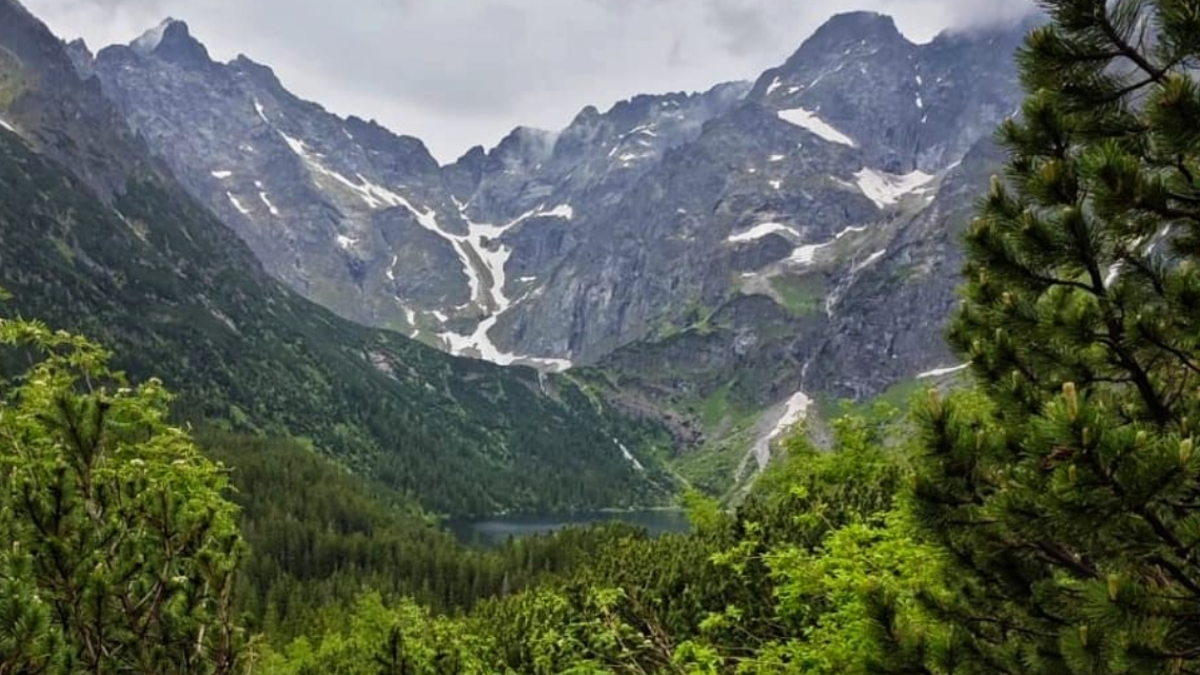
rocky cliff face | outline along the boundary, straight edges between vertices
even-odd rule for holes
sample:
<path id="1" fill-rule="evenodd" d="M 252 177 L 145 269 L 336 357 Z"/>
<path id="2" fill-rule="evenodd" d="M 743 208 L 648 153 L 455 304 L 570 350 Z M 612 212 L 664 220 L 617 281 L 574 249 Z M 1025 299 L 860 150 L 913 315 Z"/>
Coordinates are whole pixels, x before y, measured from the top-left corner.
<path id="1" fill-rule="evenodd" d="M 194 192 L 248 242 L 269 271 L 305 295 L 354 320 L 397 329 L 454 353 L 557 369 L 573 364 L 618 363 L 629 354 L 666 349 L 695 326 L 704 326 L 706 349 L 679 355 L 693 382 L 707 382 L 736 363 L 769 363 L 785 356 L 796 368 L 777 371 L 761 397 L 783 397 L 800 388 L 862 398 L 946 361 L 939 334 L 956 279 L 954 228 L 976 184 L 966 161 L 984 155 L 993 127 L 1019 105 L 1020 93 L 1011 55 L 1028 26 L 940 36 L 928 44 L 913 44 L 884 15 L 855 13 L 834 17 L 785 62 L 749 83 L 725 83 L 705 93 L 634 97 L 603 113 L 590 106 L 558 133 L 519 127 L 492 149 L 474 148 L 451 166 L 439 167 L 420 142 L 355 118 L 341 119 L 288 93 L 268 69 L 245 58 L 215 64 L 182 23 L 170 21 L 127 46 L 109 47 L 91 61 L 78 49 L 75 68 L 96 73 L 131 124 Z"/>
<path id="2" fill-rule="evenodd" d="M 233 88 L 238 80 L 213 79 L 217 68 L 180 24 L 171 23 L 121 53 L 109 53 L 93 64 L 83 44 L 65 45 L 13 0 L 0 1 L 0 286 L 12 295 L 0 314 L 24 316 L 87 335 L 113 350 L 115 365 L 137 382 L 158 376 L 178 395 L 176 412 L 184 419 L 256 434 L 291 436 L 440 513 L 467 515 L 503 511 L 573 510 L 663 503 L 670 498 L 675 483 L 658 458 L 670 439 L 656 425 L 616 414 L 568 377 L 456 358 L 393 333 L 351 323 L 304 299 L 267 274 L 250 249 L 204 204 L 189 195 L 209 184 L 194 180 L 186 190 L 132 133 L 90 72 L 110 59 L 160 58 L 178 78 Z M 395 146 L 386 162 L 356 146 L 335 156 L 302 127 L 266 128 L 250 99 L 251 113 L 264 127 L 248 132 L 261 147 L 238 159 L 217 130 L 242 123 L 200 110 L 195 136 L 179 136 L 212 162 L 242 160 L 245 171 L 262 163 L 263 177 L 214 177 L 227 203 L 257 197 L 268 215 L 278 192 L 278 237 L 290 237 L 281 213 L 289 185 L 266 176 L 306 167 L 314 190 L 325 185 L 318 166 L 344 177 L 371 170 L 429 174 L 440 185 L 440 167 L 414 150 L 412 166 L 399 165 L 402 150 L 414 145 L 362 122 L 347 121 L 337 130 L 359 135 L 369 147 Z M 379 205 L 360 212 L 401 221 L 410 210 L 399 196 L 373 188 L 361 193 L 363 176 L 348 195 L 332 189 L 323 196 L 330 210 L 350 210 L 351 194 Z M 424 232 L 436 226 L 432 208 L 411 208 Z M 305 132 L 313 149 L 293 152 L 286 137 Z M 436 228 L 467 227 L 465 221 L 437 218 Z M 439 240 L 459 242 L 467 237 L 447 228 Z M 143 128 L 170 128 L 166 122 L 146 116 Z M 325 118 L 315 113 L 302 123 L 319 125 Z M 266 77 L 265 72 L 248 70 L 244 77 Z M 189 165 L 164 154 L 177 168 Z"/>
<path id="3" fill-rule="evenodd" d="M 968 35 L 945 35 L 921 46 L 904 39 L 890 18 L 858 12 L 834 18 L 801 47 L 787 63 L 762 75 L 744 98 L 705 122 L 696 138 L 669 148 L 628 187 L 594 198 L 585 191 L 559 187 L 551 200 L 571 204 L 577 215 L 570 232 L 570 245 L 550 270 L 539 270 L 543 290 L 501 320 L 492 336 L 501 343 L 591 363 L 620 348 L 686 326 L 689 313 L 699 306 L 714 310 L 745 296 L 767 296 L 793 317 L 809 323 L 822 314 L 833 332 L 826 339 L 841 339 L 846 291 L 871 268 L 886 267 L 899 222 L 921 211 L 943 212 L 941 183 L 976 145 L 989 139 L 996 124 L 1016 109 L 1020 95 L 1011 55 L 1026 27 Z M 913 323 L 938 329 L 944 308 L 917 306 Z M 898 355 L 909 374 L 918 373 L 934 356 L 929 351 Z M 836 385 L 839 392 L 866 395 L 878 390 L 879 381 Z M 616 159 L 640 160 L 609 138 L 602 145 Z M 949 243 L 954 235 L 933 226 L 925 231 Z M 651 122 L 637 131 L 652 138 L 659 129 Z M 957 282 L 951 272 L 941 279 L 947 290 Z M 796 347 L 801 354 L 816 348 L 813 344 Z M 911 342 L 921 344 L 933 334 L 923 334 Z"/>

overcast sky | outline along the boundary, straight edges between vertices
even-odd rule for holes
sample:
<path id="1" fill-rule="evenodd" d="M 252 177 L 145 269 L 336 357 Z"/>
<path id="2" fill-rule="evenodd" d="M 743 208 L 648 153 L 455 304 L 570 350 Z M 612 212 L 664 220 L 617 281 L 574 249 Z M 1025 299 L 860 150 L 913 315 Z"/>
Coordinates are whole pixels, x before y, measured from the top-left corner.
<path id="1" fill-rule="evenodd" d="M 441 160 L 451 160 L 474 144 L 493 145 L 515 125 L 558 129 L 587 104 L 603 108 L 634 94 L 705 89 L 721 81 L 752 78 L 781 62 L 832 13 L 864 8 L 892 14 L 908 38 L 924 42 L 943 29 L 964 29 L 1014 19 L 1029 10 L 1031 0 L 168 0 L 21 0 L 62 38 L 84 37 L 93 48 L 130 40 L 168 16 L 186 21 L 216 59 L 227 60 L 241 53 L 273 67 L 287 88 L 336 112 L 376 119 L 395 131 L 421 137 Z"/>

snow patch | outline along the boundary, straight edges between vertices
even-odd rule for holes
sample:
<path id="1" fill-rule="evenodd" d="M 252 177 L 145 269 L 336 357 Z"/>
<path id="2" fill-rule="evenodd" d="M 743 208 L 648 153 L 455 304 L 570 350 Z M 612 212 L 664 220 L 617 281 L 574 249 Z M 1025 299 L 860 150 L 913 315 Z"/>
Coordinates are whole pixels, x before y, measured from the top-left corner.
<path id="1" fill-rule="evenodd" d="M 268 194 L 264 191 L 260 191 L 259 194 L 260 199 L 267 208 L 272 216 L 280 217 L 280 212 L 276 206 L 271 201 Z"/>
<path id="2" fill-rule="evenodd" d="M 355 246 L 358 242 L 358 239 L 344 235 L 337 235 L 336 239 L 338 246 L 344 250 L 348 250 Z"/>
<path id="3" fill-rule="evenodd" d="M 914 193 L 930 184 L 936 177 L 918 170 L 908 174 L 900 175 L 891 174 L 868 168 L 865 168 L 855 174 L 857 185 L 864 195 L 876 204 L 878 208 L 883 209 L 899 203 L 904 196 Z"/>
<path id="4" fill-rule="evenodd" d="M 772 82 L 768 86 L 766 92 L 766 96 L 770 96 L 771 94 L 782 86 L 782 82 L 779 77 L 775 77 Z"/>
<path id="5" fill-rule="evenodd" d="M 546 211 L 536 214 L 540 217 L 555 217 L 570 220 L 574 219 L 574 211 L 572 206 L 568 204 L 563 204 Z"/>
<path id="6" fill-rule="evenodd" d="M 232 171 L 224 170 L 218 171 L 212 171 L 211 176 L 219 180 L 224 180 L 232 177 L 233 173 Z"/>
<path id="7" fill-rule="evenodd" d="M 864 260 L 853 266 L 852 272 L 857 272 L 869 266 L 881 258 L 887 253 L 886 248 L 875 252 L 870 255 Z"/>
<path id="8" fill-rule="evenodd" d="M 282 132 L 278 132 L 292 151 L 303 160 L 310 169 L 318 174 L 331 178 L 355 194 L 371 209 L 379 209 L 391 207 L 404 207 L 414 214 L 423 226 L 442 234 L 436 222 L 436 214 L 432 211 L 422 212 L 413 207 L 408 200 L 391 190 L 372 182 L 360 174 L 356 174 L 357 180 L 352 180 L 339 172 L 329 169 L 320 162 L 317 155 L 311 153 L 303 141 L 289 136 Z"/>
<path id="9" fill-rule="evenodd" d="M 816 253 L 820 250 L 832 245 L 843 238 L 853 233 L 858 233 L 866 231 L 868 227 L 862 226 L 850 226 L 836 234 L 834 238 L 826 242 L 801 246 L 794 250 L 788 261 L 805 265 L 810 264 L 815 260 Z"/>
<path id="10" fill-rule="evenodd" d="M 613 440 L 620 450 L 624 458 L 638 471 L 645 471 L 644 467 L 640 462 L 624 444 L 618 439 L 614 438 Z"/>
<path id="11" fill-rule="evenodd" d="M 772 180 L 768 183 L 773 190 L 777 191 L 781 190 L 783 183 L 781 180 Z"/>
<path id="12" fill-rule="evenodd" d="M 786 233 L 798 238 L 801 235 L 793 228 L 783 224 L 774 222 L 769 222 L 757 225 L 747 231 L 729 236 L 727 240 L 728 243 L 741 243 L 759 240 L 775 233 Z"/>
<path id="13" fill-rule="evenodd" d="M 265 113 L 265 109 L 257 98 L 252 101 L 256 111 L 259 118 L 264 122 L 269 124 L 270 122 Z"/>
<path id="14" fill-rule="evenodd" d="M 234 208 L 244 215 L 250 215 L 251 211 L 244 206 L 232 193 L 227 191 L 226 193 L 227 197 Z"/>
<path id="15" fill-rule="evenodd" d="M 803 108 L 788 109 L 777 112 L 780 119 L 811 132 L 827 141 L 852 147 L 857 147 L 856 142 L 823 120 L 814 113 Z"/>
<path id="16" fill-rule="evenodd" d="M 774 163 L 782 162 L 786 159 L 786 155 L 778 154 L 774 154 L 769 156 L 769 162 Z"/>
<path id="17" fill-rule="evenodd" d="M 792 430 L 793 427 L 805 419 L 812 400 L 802 392 L 797 392 L 786 403 L 783 415 L 772 431 L 768 438 L 772 441 Z"/>
<path id="18" fill-rule="evenodd" d="M 928 371 L 917 375 L 917 379 L 927 379 L 936 378 L 960 372 L 970 367 L 970 364 L 962 364 L 957 366 L 940 368 Z"/>
<path id="19" fill-rule="evenodd" d="M 807 418 L 808 412 L 813 402 L 804 392 L 797 392 L 784 403 L 773 425 L 765 435 L 759 437 L 752 448 L 752 454 L 760 471 L 766 469 L 770 461 L 772 444 Z"/>
<path id="20" fill-rule="evenodd" d="M 17 133 L 17 130 L 15 128 L 2 118 L 0 118 L 0 127 L 8 131 L 13 133 Z"/>
<path id="21" fill-rule="evenodd" d="M 459 208 L 467 222 L 469 234 L 465 236 L 440 233 L 456 247 L 471 279 L 473 300 L 479 302 L 484 291 L 485 279 L 475 269 L 466 251 L 469 247 L 486 269 L 491 282 L 486 289 L 491 301 L 491 311 L 478 325 L 470 336 L 446 331 L 438 335 L 454 355 L 478 354 L 481 359 L 505 366 L 520 362 L 527 363 L 552 371 L 563 371 L 573 366 L 569 360 L 533 357 L 504 352 L 497 347 L 490 337 L 490 332 L 496 325 L 500 317 L 517 303 L 506 295 L 505 288 L 507 281 L 506 266 L 513 250 L 499 242 L 505 233 L 527 219 L 537 217 L 556 217 L 570 219 L 574 216 L 573 208 L 566 204 L 547 210 L 540 206 L 503 225 L 472 222 L 465 214 L 466 206 L 460 204 Z"/>

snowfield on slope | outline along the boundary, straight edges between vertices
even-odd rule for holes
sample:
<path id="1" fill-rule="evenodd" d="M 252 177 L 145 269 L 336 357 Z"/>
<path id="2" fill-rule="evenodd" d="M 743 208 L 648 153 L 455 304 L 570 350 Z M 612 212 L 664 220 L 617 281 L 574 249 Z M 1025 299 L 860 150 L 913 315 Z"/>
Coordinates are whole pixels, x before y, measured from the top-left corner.
<path id="1" fill-rule="evenodd" d="M 935 176 L 920 171 L 916 171 L 903 175 L 891 174 L 869 168 L 865 168 L 854 174 L 858 187 L 866 197 L 876 204 L 878 208 L 883 209 L 898 204 L 904 196 L 919 192 L 935 180 Z"/>
<path id="2" fill-rule="evenodd" d="M 806 130 L 830 142 L 857 148 L 857 143 L 851 138 L 820 118 L 816 113 L 802 108 L 796 108 L 787 110 L 782 110 L 777 113 L 780 119 Z"/>

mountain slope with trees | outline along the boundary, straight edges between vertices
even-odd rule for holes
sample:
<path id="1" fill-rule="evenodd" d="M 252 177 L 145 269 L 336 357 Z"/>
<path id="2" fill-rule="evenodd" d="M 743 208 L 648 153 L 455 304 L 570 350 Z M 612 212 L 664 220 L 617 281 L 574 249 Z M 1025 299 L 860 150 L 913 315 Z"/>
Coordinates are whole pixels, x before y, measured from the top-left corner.
<path id="1" fill-rule="evenodd" d="M 119 115 L 98 95 L 97 82 L 78 79 L 63 45 L 12 0 L 0 0 L 0 47 L 9 58 L 0 61 L 8 88 L 0 113 L 8 127 L 0 130 L 0 282 L 14 297 L 6 311 L 88 335 L 115 351 L 118 365 L 137 379 L 156 375 L 180 395 L 175 410 L 186 421 L 212 420 L 238 431 L 293 437 L 439 512 L 466 514 L 503 510 L 592 508 L 663 503 L 674 489 L 671 477 L 657 469 L 656 448 L 670 443 L 656 427 L 615 414 L 570 379 L 451 357 L 398 335 L 356 326 L 302 299 L 269 277 L 238 238 L 183 190 L 127 133 Z M 635 454 L 644 470 L 627 457 L 622 445 Z"/>

